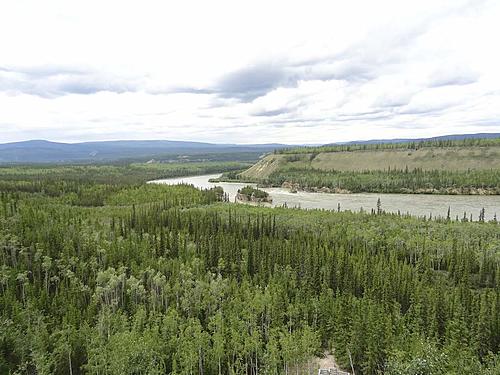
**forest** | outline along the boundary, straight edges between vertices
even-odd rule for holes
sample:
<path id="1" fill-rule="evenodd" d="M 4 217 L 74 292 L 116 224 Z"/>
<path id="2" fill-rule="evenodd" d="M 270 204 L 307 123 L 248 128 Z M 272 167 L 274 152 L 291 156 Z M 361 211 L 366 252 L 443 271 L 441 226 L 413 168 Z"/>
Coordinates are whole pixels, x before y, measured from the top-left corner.
<path id="1" fill-rule="evenodd" d="M 349 191 L 353 193 L 365 192 L 390 193 L 418 193 L 441 194 L 487 194 L 496 195 L 500 194 L 500 170 L 484 170 L 450 171 L 432 170 L 428 171 L 417 168 L 411 170 L 407 168 L 403 170 L 396 169 L 365 171 L 327 171 L 311 168 L 284 167 L 270 174 L 262 183 L 269 186 L 281 186 L 285 182 L 292 184 L 298 184 L 300 188 L 306 190 L 319 187 Z"/>
<path id="2" fill-rule="evenodd" d="M 344 152 L 364 150 L 396 150 L 400 149 L 407 150 L 417 150 L 422 148 L 465 147 L 475 147 L 500 146 L 500 138 L 466 138 L 459 140 L 429 140 L 379 143 L 354 143 L 331 145 L 304 147 L 281 148 L 274 151 L 275 154 L 306 154 L 328 152 Z"/>
<path id="3" fill-rule="evenodd" d="M 360 213 L 258 207 L 226 203 L 221 189 L 199 190 L 187 185 L 170 186 L 145 184 L 149 179 L 201 173 L 242 169 L 241 163 L 226 165 L 126 165 L 116 166 L 16 167 L 0 169 L 0 374 L 295 374 L 316 374 L 312 360 L 331 351 L 342 368 L 350 371 L 350 356 L 357 375 L 477 374 L 496 375 L 500 374 L 500 225 L 496 222 L 464 222 L 442 218 L 431 220 L 378 212 Z"/>
<path id="4" fill-rule="evenodd" d="M 231 181 L 256 182 L 263 186 L 280 187 L 294 186 L 294 190 L 317 191 L 343 193 L 371 193 L 496 195 L 500 194 L 500 138 L 477 138 L 458 140 L 433 140 L 393 143 L 354 144 L 291 148 L 277 150 L 242 172 L 235 170 L 224 173 L 220 180 Z"/>

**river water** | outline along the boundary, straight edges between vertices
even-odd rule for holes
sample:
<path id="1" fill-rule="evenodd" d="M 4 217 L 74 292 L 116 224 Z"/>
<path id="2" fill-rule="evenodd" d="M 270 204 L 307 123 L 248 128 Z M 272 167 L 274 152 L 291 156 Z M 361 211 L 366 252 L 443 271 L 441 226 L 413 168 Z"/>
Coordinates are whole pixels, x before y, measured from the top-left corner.
<path id="1" fill-rule="evenodd" d="M 271 206 L 281 206 L 285 204 L 289 207 L 297 207 L 305 209 L 320 209 L 337 210 L 339 205 L 342 211 L 346 210 L 357 211 L 362 210 L 369 211 L 377 208 L 377 201 L 380 197 L 382 209 L 388 212 L 395 212 L 408 213 L 415 216 L 436 216 L 446 217 L 449 207 L 452 219 L 458 215 L 461 219 L 465 212 L 468 219 L 472 213 L 473 221 L 478 219 L 480 210 L 484 207 L 486 220 L 491 220 L 497 212 L 500 221 L 500 196 L 446 195 L 404 194 L 383 194 L 373 193 L 339 194 L 303 192 L 291 193 L 287 189 L 277 188 L 262 188 L 269 193 L 273 201 Z M 149 181 L 153 183 L 168 184 L 173 185 L 182 183 L 191 184 L 198 188 L 210 188 L 220 185 L 229 196 L 230 200 L 234 201 L 238 189 L 251 184 L 241 183 L 211 183 L 208 179 L 220 177 L 220 174 L 205 175 Z"/>

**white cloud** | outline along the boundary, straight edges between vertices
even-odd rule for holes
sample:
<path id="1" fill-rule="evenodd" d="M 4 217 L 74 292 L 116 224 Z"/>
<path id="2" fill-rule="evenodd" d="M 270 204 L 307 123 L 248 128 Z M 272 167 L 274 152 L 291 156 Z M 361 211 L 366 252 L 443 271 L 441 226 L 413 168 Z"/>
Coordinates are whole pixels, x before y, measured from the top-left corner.
<path id="1" fill-rule="evenodd" d="M 422 1 L 411 3 L 398 1 L 306 2 L 284 1 L 185 1 L 181 2 L 147 1 L 90 1 L 82 2 L 21 0 L 0 5 L 0 142 L 37 138 L 65 141 L 112 139 L 175 139 L 243 143 L 266 142 L 321 143 L 357 139 L 430 136 L 451 133 L 500 131 L 500 54 L 496 47 L 496 36 L 500 34 L 500 4 L 496 1 Z"/>

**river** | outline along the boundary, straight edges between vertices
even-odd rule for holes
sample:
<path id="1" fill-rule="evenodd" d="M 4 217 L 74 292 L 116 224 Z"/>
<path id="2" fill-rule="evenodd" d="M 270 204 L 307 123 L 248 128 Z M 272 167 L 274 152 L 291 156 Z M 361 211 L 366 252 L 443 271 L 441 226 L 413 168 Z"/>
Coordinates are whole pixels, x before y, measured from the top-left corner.
<path id="1" fill-rule="evenodd" d="M 380 198 L 382 209 L 387 212 L 395 212 L 408 213 L 415 216 L 439 216 L 446 217 L 449 207 L 452 219 L 457 215 L 462 219 L 465 211 L 468 219 L 472 213 L 473 220 L 478 220 L 480 209 L 485 208 L 485 220 L 492 220 L 496 212 L 500 221 L 500 196 L 452 195 L 402 194 L 382 194 L 372 193 L 338 194 L 303 192 L 291 193 L 287 189 L 277 188 L 262 188 L 269 193 L 273 201 L 272 206 L 281 206 L 285 204 L 289 207 L 297 207 L 305 209 L 320 209 L 337 210 L 340 203 L 341 211 L 348 210 L 355 211 L 376 209 L 378 199 Z M 182 183 L 191 184 L 198 188 L 210 188 L 220 185 L 229 196 L 230 200 L 234 201 L 238 189 L 251 184 L 241 183 L 211 183 L 208 179 L 220 177 L 220 174 L 207 175 L 173 178 L 150 181 L 152 183 L 168 184 L 173 185 Z"/>

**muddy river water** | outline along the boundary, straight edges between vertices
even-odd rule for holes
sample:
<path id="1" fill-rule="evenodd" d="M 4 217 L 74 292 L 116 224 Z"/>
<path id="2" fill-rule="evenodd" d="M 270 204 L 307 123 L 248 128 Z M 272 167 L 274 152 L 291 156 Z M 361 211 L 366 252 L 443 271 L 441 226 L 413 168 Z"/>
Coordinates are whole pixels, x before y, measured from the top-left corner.
<path id="1" fill-rule="evenodd" d="M 473 220 L 477 220 L 481 209 L 484 208 L 486 221 L 492 219 L 496 212 L 500 221 L 500 196 L 448 195 L 402 194 L 383 194 L 373 193 L 339 194 L 304 192 L 291 193 L 287 189 L 277 188 L 262 188 L 273 198 L 272 206 L 281 206 L 285 204 L 289 207 L 299 207 L 305 209 L 320 209 L 337 210 L 339 206 L 342 211 L 346 210 L 357 211 L 362 210 L 369 211 L 377 208 L 377 201 L 380 197 L 382 209 L 388 212 L 395 212 L 408 213 L 415 216 L 439 216 L 446 217 L 449 207 L 452 219 L 458 215 L 461 219 L 465 213 L 469 219 L 472 213 Z M 248 185 L 244 183 L 210 183 L 209 179 L 219 177 L 220 174 L 205 175 L 165 179 L 150 181 L 150 183 L 173 184 L 185 183 L 193 185 L 198 188 L 210 188 L 220 185 L 229 196 L 230 200 L 234 201 L 238 189 Z"/>

